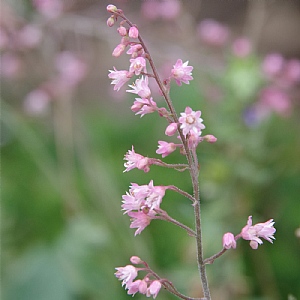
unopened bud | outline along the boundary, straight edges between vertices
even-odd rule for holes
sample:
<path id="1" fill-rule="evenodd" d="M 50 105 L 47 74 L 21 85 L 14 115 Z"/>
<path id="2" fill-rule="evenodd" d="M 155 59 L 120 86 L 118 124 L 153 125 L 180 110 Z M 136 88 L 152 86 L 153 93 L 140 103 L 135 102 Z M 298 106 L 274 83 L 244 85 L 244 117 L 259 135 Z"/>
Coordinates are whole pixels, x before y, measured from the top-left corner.
<path id="1" fill-rule="evenodd" d="M 110 28 L 111 27 L 115 24 L 115 20 L 113 16 L 111 16 L 111 17 L 107 19 L 107 24 Z"/>
<path id="2" fill-rule="evenodd" d="M 137 256 L 133 256 L 130 258 L 130 262 L 133 264 L 140 264 L 144 262 Z"/>
<path id="3" fill-rule="evenodd" d="M 204 140 L 210 143 L 214 143 L 218 140 L 217 139 L 215 136 L 211 135 L 206 135 L 202 138 L 204 138 Z"/>
<path id="4" fill-rule="evenodd" d="M 120 45 L 117 45 L 115 49 L 113 51 L 112 56 L 119 57 L 124 51 L 126 47 L 126 46 L 122 44 L 118 44 Z"/>
<path id="5" fill-rule="evenodd" d="M 135 26 L 131 26 L 133 27 L 130 27 L 129 32 L 129 37 L 132 38 L 138 38 L 139 33 L 137 28 Z"/>
<path id="6" fill-rule="evenodd" d="M 120 35 L 122 36 L 126 36 L 127 34 L 127 30 L 124 26 L 120 26 L 117 30 Z"/>
<path id="7" fill-rule="evenodd" d="M 114 5 L 111 4 L 107 6 L 107 11 L 113 13 L 117 12 L 118 8 L 117 10 L 117 7 Z"/>
<path id="8" fill-rule="evenodd" d="M 168 125 L 165 131 L 165 134 L 168 136 L 172 136 L 176 133 L 178 126 L 177 128 L 177 123 L 172 123 Z"/>

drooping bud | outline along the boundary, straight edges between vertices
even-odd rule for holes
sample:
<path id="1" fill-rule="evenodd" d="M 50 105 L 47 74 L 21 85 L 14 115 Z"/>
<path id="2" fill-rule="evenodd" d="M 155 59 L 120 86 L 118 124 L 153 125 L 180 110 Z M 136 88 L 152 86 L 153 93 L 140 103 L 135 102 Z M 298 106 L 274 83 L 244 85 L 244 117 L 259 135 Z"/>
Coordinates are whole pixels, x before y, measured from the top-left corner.
<path id="1" fill-rule="evenodd" d="M 114 50 L 113 51 L 112 56 L 117 57 L 119 57 L 124 51 L 126 47 L 124 44 L 118 44 Z"/>
<path id="2" fill-rule="evenodd" d="M 231 248 L 235 249 L 236 247 L 236 243 L 235 238 L 233 234 L 229 232 L 228 232 L 223 235 L 223 246 L 225 249 L 229 249 Z"/>
<path id="3" fill-rule="evenodd" d="M 117 7 L 114 5 L 111 4 L 107 6 L 107 11 L 111 13 L 113 13 L 117 12 L 118 8 L 117 10 Z"/>
<path id="4" fill-rule="evenodd" d="M 130 258 L 130 262 L 133 264 L 140 264 L 144 262 L 137 256 L 133 256 Z"/>
<path id="5" fill-rule="evenodd" d="M 210 143 L 214 143 L 218 140 L 217 139 L 215 136 L 211 135 L 206 135 L 202 138 L 204 138 L 204 140 Z"/>
<path id="6" fill-rule="evenodd" d="M 124 26 L 120 26 L 117 30 L 120 35 L 122 36 L 126 36 L 127 34 L 127 30 Z"/>
<path id="7" fill-rule="evenodd" d="M 111 17 L 107 19 L 107 25 L 108 27 L 112 27 L 115 23 L 115 20 L 113 16 L 111 16 Z"/>

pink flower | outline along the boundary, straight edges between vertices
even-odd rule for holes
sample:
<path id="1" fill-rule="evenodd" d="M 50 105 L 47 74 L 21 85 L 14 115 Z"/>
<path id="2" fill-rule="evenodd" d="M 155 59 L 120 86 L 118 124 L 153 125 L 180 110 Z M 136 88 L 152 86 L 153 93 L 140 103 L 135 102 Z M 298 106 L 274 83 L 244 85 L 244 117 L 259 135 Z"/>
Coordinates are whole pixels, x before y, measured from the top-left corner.
<path id="1" fill-rule="evenodd" d="M 149 98 L 151 94 L 150 87 L 149 89 L 148 82 L 148 78 L 146 75 L 145 80 L 143 76 L 139 79 L 136 79 L 135 84 L 131 85 L 128 86 L 132 88 L 132 90 L 126 90 L 126 92 L 128 92 L 132 93 L 137 94 L 142 98 Z"/>
<path id="2" fill-rule="evenodd" d="M 107 76 L 111 79 L 113 79 L 114 80 L 110 83 L 115 85 L 114 88 L 114 90 L 120 91 L 119 90 L 133 75 L 134 74 L 129 72 L 125 70 L 118 71 L 114 66 L 114 72 L 113 70 L 109 70 L 110 74 Z"/>
<path id="3" fill-rule="evenodd" d="M 120 28 L 119 26 L 117 30 L 118 32 L 121 36 L 126 36 L 127 34 L 127 30 L 124 26 L 120 26 Z"/>
<path id="4" fill-rule="evenodd" d="M 131 26 L 133 27 L 130 27 L 129 32 L 129 37 L 132 38 L 138 38 L 139 33 L 137 28 L 135 26 Z"/>
<path id="5" fill-rule="evenodd" d="M 60 0 L 33 0 L 33 4 L 40 13 L 49 18 L 55 18 L 59 16 L 63 11 L 63 2 Z"/>
<path id="6" fill-rule="evenodd" d="M 203 41 L 209 45 L 216 46 L 220 47 L 224 45 L 228 39 L 229 33 L 229 28 L 220 23 L 214 20 L 210 19 L 205 19 L 198 25 L 197 29 L 198 35 L 201 39 Z"/>
<path id="7" fill-rule="evenodd" d="M 42 89 L 37 89 L 32 91 L 26 96 L 26 97 L 24 101 L 24 109 L 28 114 L 33 115 L 40 115 L 46 113 L 49 108 L 50 97 L 48 93 Z"/>
<path id="8" fill-rule="evenodd" d="M 177 123 L 172 123 L 168 125 L 165 131 L 165 134 L 168 136 L 173 136 L 176 132 L 178 128 Z"/>
<path id="9" fill-rule="evenodd" d="M 123 201 L 122 202 L 122 210 L 125 210 L 125 214 L 130 212 L 134 210 L 141 211 L 145 214 L 153 212 L 155 209 L 159 209 L 166 190 L 169 187 L 163 186 L 153 186 L 153 181 L 152 179 L 148 185 L 142 185 L 140 186 L 134 182 L 131 186 L 130 190 L 126 194 L 122 196 Z"/>
<path id="10" fill-rule="evenodd" d="M 136 256 L 132 256 L 130 259 L 130 262 L 134 264 L 139 264 L 143 263 L 143 262 L 140 257 Z"/>
<path id="11" fill-rule="evenodd" d="M 181 117 L 179 119 L 179 123 L 181 123 L 180 129 L 181 128 L 185 137 L 191 132 L 193 132 L 197 135 L 200 136 L 202 132 L 201 130 L 205 128 L 204 124 L 202 124 L 203 120 L 204 119 L 200 118 L 201 115 L 201 111 L 193 111 L 190 107 L 186 107 L 185 112 L 181 113 Z"/>
<path id="12" fill-rule="evenodd" d="M 136 58 L 130 59 L 131 64 L 128 72 L 135 73 L 135 75 L 140 75 L 140 73 L 145 71 L 146 69 L 146 60 L 142 57 L 138 57 Z"/>
<path id="13" fill-rule="evenodd" d="M 163 141 L 158 141 L 159 145 L 157 150 L 156 151 L 157 154 L 162 154 L 162 156 L 163 158 L 167 156 L 176 150 L 176 145 L 174 143 L 170 143 Z"/>
<path id="14" fill-rule="evenodd" d="M 215 136 L 211 135 L 207 135 L 203 136 L 203 139 L 208 142 L 210 143 L 214 143 L 218 140 L 217 139 Z"/>
<path id="15" fill-rule="evenodd" d="M 142 118 L 145 114 L 147 114 L 152 113 L 157 110 L 157 104 L 153 100 L 151 96 L 150 99 L 146 99 L 136 98 L 133 105 L 132 104 L 131 109 L 134 113 L 135 111 L 137 116 L 138 115 L 140 114 Z"/>
<path id="16" fill-rule="evenodd" d="M 132 150 L 128 150 L 128 151 L 125 155 L 124 160 L 127 160 L 127 162 L 123 165 L 127 168 L 122 172 L 127 172 L 135 168 L 139 169 L 140 170 L 144 170 L 144 172 L 149 172 L 151 163 L 150 162 L 149 158 L 143 156 L 139 154 L 135 153 L 134 148 L 132 145 Z"/>
<path id="17" fill-rule="evenodd" d="M 134 296 L 138 291 L 139 293 L 139 290 L 142 280 L 138 279 L 140 280 L 137 280 L 133 282 L 129 285 L 128 286 L 128 290 L 127 294 L 130 295 Z"/>
<path id="18" fill-rule="evenodd" d="M 242 58 L 247 56 L 251 53 L 252 49 L 252 45 L 249 39 L 244 37 L 243 38 L 239 38 L 234 41 L 232 46 L 232 50 L 235 55 Z"/>
<path id="19" fill-rule="evenodd" d="M 139 235 L 150 223 L 153 218 L 154 220 L 155 214 L 155 212 L 151 211 L 147 213 L 142 212 L 144 211 L 132 212 L 132 211 L 127 213 L 131 218 L 132 216 L 132 222 L 130 226 L 130 228 L 137 228 L 137 230 L 135 232 L 135 237 L 138 233 Z"/>
<path id="20" fill-rule="evenodd" d="M 235 249 L 236 247 L 236 241 L 234 235 L 232 233 L 228 232 L 223 235 L 223 246 L 225 249 L 229 249 L 231 248 Z"/>
<path id="21" fill-rule="evenodd" d="M 137 269 L 133 266 L 132 265 L 128 265 L 124 267 L 120 267 L 116 268 L 117 272 L 115 272 L 115 276 L 120 280 L 124 280 L 122 282 L 122 287 L 125 283 L 127 289 L 130 284 L 131 286 L 133 280 L 135 279 L 138 274 L 138 273 Z"/>
<path id="22" fill-rule="evenodd" d="M 284 78 L 292 84 L 294 84 L 300 81 L 300 60 L 294 59 L 290 59 L 286 64 L 284 71 Z"/>
<path id="23" fill-rule="evenodd" d="M 273 243 L 272 239 L 275 239 L 273 235 L 276 231 L 276 230 L 273 225 L 274 225 L 273 219 L 268 220 L 264 223 L 258 223 L 253 226 L 252 225 L 252 216 L 249 216 L 248 219 L 247 224 L 242 230 L 240 234 L 241 237 L 246 240 L 250 240 L 250 245 L 252 249 L 256 249 L 258 248 L 258 244 L 262 244 L 263 243 L 261 239 L 259 238 L 263 238 L 271 243 Z"/>
<path id="24" fill-rule="evenodd" d="M 150 285 L 147 290 L 146 295 L 148 297 L 153 296 L 153 298 L 154 300 L 157 296 L 161 288 L 161 284 L 158 280 L 154 280 Z"/>
<path id="25" fill-rule="evenodd" d="M 142 56 L 145 54 L 143 47 L 139 44 L 135 44 L 133 45 L 129 45 L 129 47 L 130 47 L 126 53 L 130 55 L 131 55 L 132 58 L 134 58 Z"/>
<path id="26" fill-rule="evenodd" d="M 188 66 L 188 61 L 187 61 L 184 63 L 183 64 L 181 59 L 178 59 L 176 63 L 173 67 L 174 67 L 171 71 L 171 75 L 175 80 L 177 84 L 177 85 L 181 86 L 182 84 L 182 82 L 186 84 L 189 84 L 189 80 L 193 80 L 192 73 L 193 68 L 192 66 Z"/>
<path id="27" fill-rule="evenodd" d="M 262 69 L 265 74 L 271 77 L 273 77 L 279 75 L 284 67 L 285 61 L 282 55 L 277 53 L 273 53 L 268 55 L 264 58 L 264 59 L 262 63 Z"/>

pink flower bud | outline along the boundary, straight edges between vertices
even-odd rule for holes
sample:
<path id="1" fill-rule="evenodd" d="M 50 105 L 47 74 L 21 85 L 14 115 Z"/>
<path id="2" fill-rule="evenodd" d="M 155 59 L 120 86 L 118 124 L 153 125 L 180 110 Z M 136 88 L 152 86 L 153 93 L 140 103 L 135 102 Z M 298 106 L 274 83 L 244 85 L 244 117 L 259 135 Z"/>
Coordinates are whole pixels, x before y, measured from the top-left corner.
<path id="1" fill-rule="evenodd" d="M 134 264 L 140 264 L 144 262 L 137 256 L 132 256 L 130 259 L 131 263 Z"/>
<path id="2" fill-rule="evenodd" d="M 107 11 L 113 13 L 117 12 L 118 8 L 117 10 L 117 7 L 114 5 L 111 4 L 107 6 Z"/>
<path id="3" fill-rule="evenodd" d="M 177 123 L 172 123 L 168 125 L 165 131 L 165 134 L 168 136 L 172 136 L 176 133 L 177 129 Z"/>
<path id="4" fill-rule="evenodd" d="M 124 26 L 120 26 L 117 30 L 120 35 L 122 36 L 126 36 L 127 34 L 127 30 Z"/>
<path id="5" fill-rule="evenodd" d="M 115 20 L 113 16 L 111 16 L 111 17 L 107 19 L 107 25 L 108 27 L 112 27 L 115 23 Z"/>
<path id="6" fill-rule="evenodd" d="M 231 248 L 235 249 L 236 247 L 236 243 L 234 235 L 232 233 L 228 232 L 223 235 L 223 246 L 225 249 L 229 249 Z"/>
<path id="7" fill-rule="evenodd" d="M 138 38 L 139 33 L 137 28 L 135 26 L 131 26 L 133 27 L 130 27 L 129 32 L 129 37 L 132 38 Z"/>
<path id="8" fill-rule="evenodd" d="M 112 56 L 119 57 L 124 51 L 126 47 L 124 44 L 119 44 L 113 51 Z"/>
<path id="9" fill-rule="evenodd" d="M 217 139 L 215 136 L 211 135 L 206 135 L 202 138 L 204 138 L 204 140 L 210 143 L 214 143 L 218 140 Z"/>

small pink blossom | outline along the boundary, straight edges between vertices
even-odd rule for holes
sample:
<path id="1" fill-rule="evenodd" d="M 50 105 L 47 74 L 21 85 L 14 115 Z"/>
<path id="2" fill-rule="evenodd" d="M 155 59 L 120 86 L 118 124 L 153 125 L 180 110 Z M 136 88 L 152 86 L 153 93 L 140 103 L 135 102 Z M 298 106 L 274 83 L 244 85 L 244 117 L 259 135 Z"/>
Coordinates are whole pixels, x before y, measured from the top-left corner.
<path id="1" fill-rule="evenodd" d="M 130 27 L 129 32 L 129 36 L 130 38 L 134 38 L 134 39 L 138 38 L 139 33 L 137 28 L 135 26 L 131 26 L 133 27 Z"/>
<path id="2" fill-rule="evenodd" d="M 115 276 L 120 280 L 124 280 L 122 282 L 122 287 L 125 283 L 127 289 L 130 284 L 131 286 L 133 280 L 135 279 L 138 274 L 138 273 L 137 269 L 133 266 L 132 265 L 128 265 L 124 267 L 120 267 L 116 268 L 117 272 L 115 272 Z"/>
<path id="3" fill-rule="evenodd" d="M 157 154 L 162 154 L 162 156 L 163 158 L 167 156 L 176 150 L 176 145 L 174 143 L 170 143 L 163 141 L 158 141 L 159 145 L 157 150 L 156 151 Z"/>
<path id="4" fill-rule="evenodd" d="M 63 10 L 63 1 L 59 0 L 33 0 L 33 4 L 39 12 L 49 19 L 52 19 L 57 17 L 62 14 Z"/>
<path id="5" fill-rule="evenodd" d="M 190 107 L 186 107 L 185 112 L 181 113 L 181 117 L 179 119 L 179 123 L 181 123 L 180 129 L 181 128 L 185 137 L 191 132 L 193 132 L 197 135 L 200 136 L 202 132 L 201 130 L 205 128 L 205 124 L 202 124 L 203 120 L 204 119 L 200 118 L 201 115 L 201 111 L 193 111 Z"/>
<path id="6" fill-rule="evenodd" d="M 133 85 L 130 85 L 128 86 L 132 88 L 132 90 L 126 90 L 126 92 L 137 94 L 142 98 L 149 98 L 151 94 L 150 87 L 149 89 L 148 82 L 148 78 L 146 75 L 145 79 L 142 75 L 141 78 L 137 79 Z"/>
<path id="7" fill-rule="evenodd" d="M 177 123 L 172 123 L 168 125 L 165 131 L 165 134 L 168 136 L 172 136 L 176 133 L 178 128 Z"/>
<path id="8" fill-rule="evenodd" d="M 276 230 L 273 225 L 274 225 L 273 219 L 268 220 L 264 223 L 258 223 L 253 226 L 252 225 L 252 216 L 249 216 L 248 219 L 247 224 L 242 230 L 240 234 L 241 237 L 246 240 L 250 240 L 250 245 L 252 249 L 256 249 L 258 248 L 258 244 L 262 244 L 264 242 L 259 238 L 263 238 L 271 243 L 273 243 L 272 239 L 275 239 L 273 235 L 276 231 Z"/>
<path id="9" fill-rule="evenodd" d="M 146 295 L 148 297 L 153 296 L 153 298 L 154 300 L 157 296 L 161 288 L 161 284 L 158 280 L 154 280 L 150 285 L 147 290 Z"/>
<path id="10" fill-rule="evenodd" d="M 229 232 L 228 232 L 223 235 L 223 246 L 225 249 L 229 249 L 231 248 L 235 249 L 236 247 L 236 242 L 235 238 L 233 234 Z"/>
<path id="11" fill-rule="evenodd" d="M 113 89 L 119 91 L 122 86 L 127 82 L 129 81 L 129 80 L 133 75 L 133 73 L 131 73 L 125 70 L 122 70 L 118 71 L 114 66 L 114 72 L 113 70 L 109 70 L 110 74 L 107 76 L 111 79 L 113 79 L 114 80 L 110 83 L 115 85 Z"/>
<path id="12" fill-rule="evenodd" d="M 134 296 L 138 291 L 139 293 L 139 290 L 142 280 L 138 279 L 140 280 L 133 281 L 129 286 L 128 284 L 128 290 L 127 294 L 130 295 Z"/>
<path id="13" fill-rule="evenodd" d="M 192 73 L 193 68 L 192 66 L 188 66 L 188 61 L 187 61 L 184 63 L 183 64 L 181 59 L 178 59 L 176 63 L 171 71 L 172 78 L 174 78 L 177 84 L 177 85 L 181 86 L 182 84 L 182 82 L 186 84 L 189 84 L 189 80 L 193 80 Z"/>
<path id="14" fill-rule="evenodd" d="M 108 18 L 107 21 L 107 26 L 109 27 L 113 27 L 113 26 L 115 23 L 115 18 L 112 16 Z"/>
<path id="15" fill-rule="evenodd" d="M 127 161 L 124 165 L 126 169 L 122 172 L 127 172 L 135 168 L 136 168 L 140 170 L 144 170 L 144 172 L 149 172 L 151 163 L 149 159 L 149 158 L 143 156 L 137 153 L 135 153 L 134 148 L 132 145 L 132 150 L 128 150 L 128 151 L 125 155 L 124 160 L 128 160 Z"/>
<path id="16" fill-rule="evenodd" d="M 138 57 L 136 58 L 130 59 L 130 65 L 129 72 L 134 73 L 136 74 L 134 75 L 140 75 L 140 73 L 146 71 L 146 60 L 142 57 Z"/>
<path id="17" fill-rule="evenodd" d="M 150 224 L 151 220 L 155 218 L 155 214 L 157 214 L 153 211 L 151 211 L 147 213 L 145 213 L 142 211 L 134 212 L 132 211 L 127 214 L 132 218 L 132 222 L 131 223 L 130 228 L 137 228 L 137 230 L 135 232 L 135 236 L 139 234 Z"/>
<path id="18" fill-rule="evenodd" d="M 134 264 L 139 264 L 143 263 L 143 262 L 140 257 L 136 256 L 132 256 L 130 259 L 130 262 Z"/>
<path id="19" fill-rule="evenodd" d="M 129 47 L 130 47 L 126 53 L 130 55 L 131 55 L 132 58 L 134 58 L 142 56 L 145 54 L 143 47 L 139 44 L 132 44 L 134 45 L 129 45 Z"/>
<path id="20" fill-rule="evenodd" d="M 135 111 L 137 116 L 138 115 L 140 114 L 142 118 L 145 114 L 154 113 L 157 109 L 157 104 L 153 100 L 151 96 L 150 99 L 148 99 L 136 98 L 133 105 L 132 104 L 131 109 L 134 113 Z"/>

